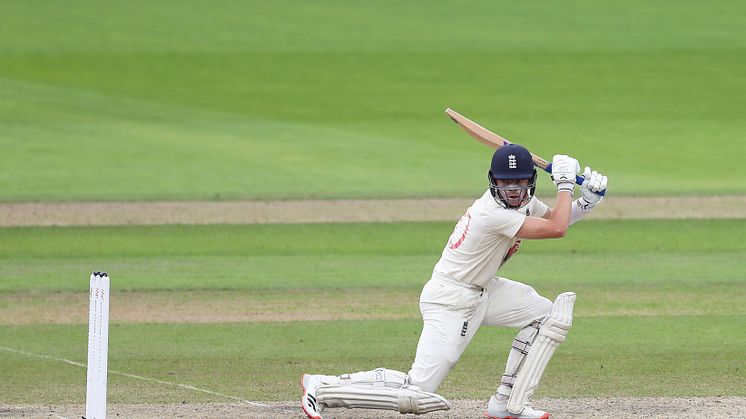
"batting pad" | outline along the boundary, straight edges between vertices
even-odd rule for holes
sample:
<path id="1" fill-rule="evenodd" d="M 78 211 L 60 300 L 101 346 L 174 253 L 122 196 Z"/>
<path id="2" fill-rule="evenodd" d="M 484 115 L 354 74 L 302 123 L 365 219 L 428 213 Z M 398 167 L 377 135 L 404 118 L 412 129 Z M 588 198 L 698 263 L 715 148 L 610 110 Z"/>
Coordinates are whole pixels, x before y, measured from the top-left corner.
<path id="1" fill-rule="evenodd" d="M 380 368 L 370 372 L 353 374 L 355 379 L 350 380 L 350 376 L 341 376 L 339 383 L 325 384 L 318 388 L 315 396 L 327 407 L 364 408 L 373 409 L 396 410 L 403 414 L 409 413 L 422 414 L 440 410 L 448 410 L 452 406 L 446 399 L 436 394 L 421 391 L 418 387 L 406 385 L 406 374 L 397 371 Z M 360 380 L 361 377 L 370 377 L 370 380 Z"/>
<path id="2" fill-rule="evenodd" d="M 422 414 L 440 410 L 448 410 L 452 406 L 446 399 L 436 394 L 421 391 L 414 388 L 397 388 L 354 385 L 345 386 L 335 385 L 320 387 L 316 394 L 322 399 L 325 406 L 330 407 L 362 408 L 373 409 L 397 410 L 403 414 L 409 413 Z"/>
<path id="3" fill-rule="evenodd" d="M 555 301 L 551 312 L 540 328 L 538 334 L 529 351 L 524 364 L 518 373 L 507 406 L 509 412 L 519 414 L 527 406 L 541 378 L 548 363 L 556 349 L 565 339 L 572 324 L 572 315 L 576 294 L 572 292 L 566 292 L 559 295 Z"/>

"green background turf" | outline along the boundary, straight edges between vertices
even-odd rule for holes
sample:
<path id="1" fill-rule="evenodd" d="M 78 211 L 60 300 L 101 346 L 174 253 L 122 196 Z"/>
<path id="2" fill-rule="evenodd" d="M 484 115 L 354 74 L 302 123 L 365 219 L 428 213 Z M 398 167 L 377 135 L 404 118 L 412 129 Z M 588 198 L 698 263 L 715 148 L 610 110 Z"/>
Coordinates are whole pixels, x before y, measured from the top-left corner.
<path id="1" fill-rule="evenodd" d="M 419 288 L 428 279 L 454 223 L 437 223 L 381 223 L 298 225 L 253 225 L 138 227 L 10 228 L 0 230 L 0 292 L 17 292 L 27 290 L 42 292 L 85 291 L 89 284 L 81 279 L 81 273 L 97 270 L 115 271 L 119 290 L 167 290 L 368 287 Z M 694 285 L 710 281 L 738 281 L 746 276 L 746 270 L 741 257 L 746 251 L 746 220 L 670 221 L 655 220 L 618 221 L 586 221 L 572 227 L 567 236 L 560 240 L 535 241 L 524 243 L 525 252 L 530 254 L 531 264 L 509 263 L 499 272 L 539 285 L 575 285 L 581 280 L 594 288 L 609 281 L 646 286 L 652 279 L 657 286 L 662 281 Z"/>
<path id="2" fill-rule="evenodd" d="M 382 365 L 406 371 L 411 364 L 421 325 L 417 320 L 395 321 L 347 321 L 265 324 L 191 325 L 113 325 L 110 330 L 109 368 L 167 381 L 183 383 L 253 400 L 291 400 L 298 397 L 298 379 L 301 373 L 309 371 L 333 374 L 371 369 Z M 743 395 L 744 363 L 742 355 L 746 345 L 738 336 L 746 326 L 742 316 L 619 317 L 578 318 L 567 341 L 556 354 L 548 368 L 536 397 L 621 396 L 714 396 Z M 4 391 L 3 401 L 11 403 L 83 403 L 85 394 L 85 368 L 0 351 L 5 380 L 0 386 Z M 488 398 L 496 389 L 514 333 L 506 329 L 485 329 L 479 332 L 462 358 L 438 391 L 449 399 Z M 51 354 L 85 363 L 87 326 L 67 327 L 36 326 L 32 327 L 0 328 L 0 336 L 5 342 L 24 343 L 28 351 Z M 109 378 L 109 400 L 113 403 L 162 403 L 210 401 L 227 401 L 219 397 L 142 381 L 111 374 Z M 371 345 L 371 336 L 387 336 L 377 340 Z"/>
<path id="3" fill-rule="evenodd" d="M 450 2 L 236 2 L 19 2 L 0 2 L 0 168 L 0 201 L 210 199 L 309 197 L 471 196 L 481 189 L 490 151 L 466 136 L 441 114 L 448 105 L 546 157 L 562 151 L 607 173 L 616 194 L 699 194 L 746 193 L 745 145 L 746 114 L 746 29 L 741 20 L 746 11 L 744 2 L 652 1 L 585 1 L 516 3 L 511 1 Z"/>
<path id="4" fill-rule="evenodd" d="M 546 157 L 562 151 L 610 175 L 611 195 L 746 194 L 746 119 L 746 34 L 744 2 L 650 1 L 610 1 L 346 2 L 175 1 L 110 3 L 86 1 L 0 2 L 0 202 L 40 201 L 442 196 L 481 195 L 490 151 L 465 135 L 441 114 L 449 106 Z M 144 290 L 179 299 L 204 291 L 235 290 L 250 298 L 307 304 L 309 291 L 365 298 L 367 290 L 390 289 L 394 296 L 412 297 L 412 310 L 393 320 L 211 324 L 128 324 L 111 319 L 111 369 L 202 387 L 247 399 L 285 400 L 297 397 L 297 376 L 304 371 L 338 373 L 381 366 L 408 369 L 421 325 L 416 315 L 416 293 L 427 279 L 453 223 L 386 224 L 0 229 L 0 309 L 12 310 L 27 301 L 42 307 L 70 293 L 87 293 L 87 272 L 107 269 L 113 276 L 115 293 Z M 746 395 L 744 368 L 746 297 L 743 291 L 746 221 L 597 221 L 580 223 L 564 240 L 528 243 L 500 274 L 529 283 L 549 298 L 569 288 L 578 292 L 576 326 L 550 366 L 537 396 Z M 83 368 L 0 350 L 0 403 L 83 403 L 85 375 Z M 482 329 L 440 391 L 449 398 L 486 397 L 493 391 L 513 334 L 510 330 Z M 0 325 L 0 346 L 85 362 L 86 325 Z M 227 401 L 219 397 L 111 375 L 108 399 L 113 403 Z M 540 191 L 551 192 L 547 177 L 542 177 Z"/>
<path id="5" fill-rule="evenodd" d="M 57 292 L 87 292 L 86 271 L 108 268 L 113 278 L 113 301 L 126 290 L 165 291 L 164 298 L 177 298 L 188 290 L 236 290 L 311 306 L 324 301 L 309 301 L 303 290 L 343 292 L 365 301 L 366 290 L 384 288 L 411 296 L 412 312 L 399 320 L 387 320 L 213 324 L 128 324 L 112 319 L 109 368 L 166 381 L 183 383 L 253 400 L 288 400 L 297 396 L 297 376 L 306 371 L 339 373 L 382 366 L 407 370 L 412 359 L 421 324 L 416 312 L 416 292 L 426 280 L 452 225 L 445 222 L 380 224 L 80 228 L 22 228 L 0 229 L 0 297 L 37 296 L 40 304 Z M 530 284 L 550 298 L 567 289 L 578 292 L 575 326 L 550 366 L 538 396 L 746 395 L 744 369 L 746 298 L 742 290 L 746 269 L 742 262 L 746 221 L 650 221 L 588 221 L 573 227 L 566 239 L 527 243 L 501 273 Z M 83 402 L 85 369 L 0 350 L 4 403 Z M 447 398 L 486 398 L 494 389 L 514 332 L 484 328 L 440 389 Z M 40 325 L 0 326 L 0 345 L 85 363 L 86 325 Z M 226 401 L 218 397 L 111 375 L 110 400 L 114 402 Z M 13 298 L 4 298 L 1 303 L 12 307 Z"/>

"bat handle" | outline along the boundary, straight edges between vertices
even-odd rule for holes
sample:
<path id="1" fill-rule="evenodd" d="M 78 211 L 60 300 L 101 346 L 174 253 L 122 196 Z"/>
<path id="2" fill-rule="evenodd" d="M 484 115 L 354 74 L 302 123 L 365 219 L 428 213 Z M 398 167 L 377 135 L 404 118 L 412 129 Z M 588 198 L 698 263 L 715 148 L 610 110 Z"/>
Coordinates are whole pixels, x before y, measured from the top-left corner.
<path id="1" fill-rule="evenodd" d="M 576 184 L 581 185 L 586 179 L 580 175 L 576 175 Z M 551 174 L 552 163 L 549 163 L 546 168 L 543 169 L 548 173 Z M 595 193 L 601 196 L 605 196 L 606 192 L 606 188 L 603 190 Z"/>

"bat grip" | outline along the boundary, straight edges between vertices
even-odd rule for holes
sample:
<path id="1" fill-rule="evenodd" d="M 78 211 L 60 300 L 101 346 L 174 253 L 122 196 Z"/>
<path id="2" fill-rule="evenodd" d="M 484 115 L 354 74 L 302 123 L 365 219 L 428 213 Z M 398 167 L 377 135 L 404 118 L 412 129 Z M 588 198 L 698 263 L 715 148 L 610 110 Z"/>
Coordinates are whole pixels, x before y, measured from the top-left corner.
<path id="1" fill-rule="evenodd" d="M 580 175 L 576 175 L 576 179 L 575 183 L 579 185 L 583 185 L 582 184 L 586 179 Z M 546 168 L 544 168 L 545 171 L 550 174 L 552 173 L 551 168 L 552 170 L 552 163 L 549 163 Z M 606 192 L 606 188 L 604 190 L 596 192 L 595 193 L 601 196 L 605 196 Z"/>

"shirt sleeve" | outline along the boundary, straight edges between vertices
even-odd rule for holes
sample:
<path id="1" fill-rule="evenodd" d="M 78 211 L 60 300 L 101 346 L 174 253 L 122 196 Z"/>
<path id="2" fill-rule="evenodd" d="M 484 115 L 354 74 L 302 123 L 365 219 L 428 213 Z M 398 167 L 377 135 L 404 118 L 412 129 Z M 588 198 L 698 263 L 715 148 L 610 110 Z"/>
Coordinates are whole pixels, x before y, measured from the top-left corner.
<path id="1" fill-rule="evenodd" d="M 513 238 L 521 227 L 527 216 L 515 210 L 501 209 L 489 219 L 489 229 L 493 234 L 505 236 L 509 238 Z"/>
<path id="2" fill-rule="evenodd" d="M 530 207 L 530 215 L 532 216 L 541 218 L 546 214 L 548 210 L 548 206 L 543 202 L 536 197 L 533 197 L 529 203 Z"/>

